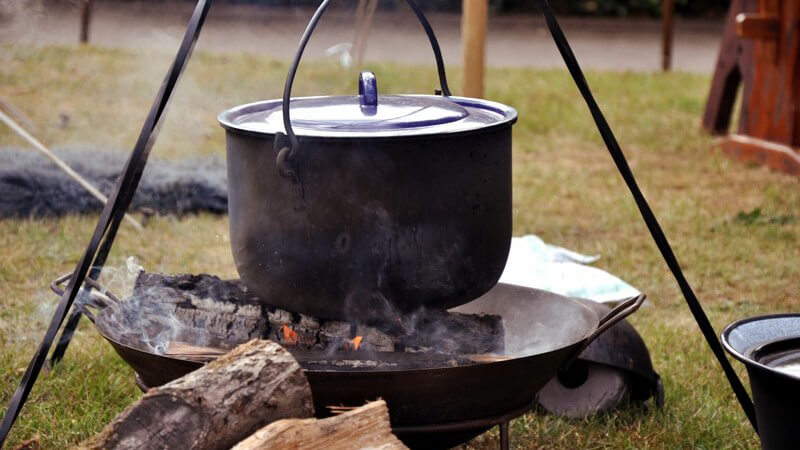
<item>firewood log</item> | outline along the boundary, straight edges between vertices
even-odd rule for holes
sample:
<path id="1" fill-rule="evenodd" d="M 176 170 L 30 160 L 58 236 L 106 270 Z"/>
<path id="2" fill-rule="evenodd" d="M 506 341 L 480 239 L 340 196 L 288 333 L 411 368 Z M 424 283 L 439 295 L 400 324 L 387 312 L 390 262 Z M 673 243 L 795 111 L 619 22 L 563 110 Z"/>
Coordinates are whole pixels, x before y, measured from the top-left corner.
<path id="1" fill-rule="evenodd" d="M 324 419 L 286 419 L 273 422 L 236 445 L 232 450 L 301 449 L 351 450 L 367 448 L 385 450 L 404 449 L 408 448 L 391 432 L 387 405 L 383 400 L 378 400 L 336 416 Z"/>
<path id="2" fill-rule="evenodd" d="M 80 448 L 95 449 L 190 448 L 195 449 L 211 449 L 228 448 L 273 421 L 290 417 L 313 417 L 314 411 L 310 387 L 300 367 L 291 354 L 277 344 L 269 341 L 254 340 L 238 347 L 201 368 L 175 381 L 149 391 L 138 401 L 121 413 L 97 435 L 82 444 Z"/>

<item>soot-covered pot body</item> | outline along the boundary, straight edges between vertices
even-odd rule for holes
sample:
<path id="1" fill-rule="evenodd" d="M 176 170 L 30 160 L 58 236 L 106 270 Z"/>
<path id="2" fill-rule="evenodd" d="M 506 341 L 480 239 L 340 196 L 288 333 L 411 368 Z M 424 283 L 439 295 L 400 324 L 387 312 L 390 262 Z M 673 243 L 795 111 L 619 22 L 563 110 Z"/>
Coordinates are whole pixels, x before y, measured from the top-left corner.
<path id="1" fill-rule="evenodd" d="M 511 236 L 511 127 L 517 112 L 502 105 L 486 102 L 498 118 L 497 123 L 447 132 L 447 126 L 423 124 L 424 132 L 409 126 L 394 129 L 373 116 L 343 130 L 315 127 L 317 116 L 308 118 L 310 131 L 302 135 L 302 118 L 292 123 L 299 136 L 299 145 L 290 163 L 294 176 L 281 175 L 276 158 L 275 133 L 261 131 L 263 110 L 277 107 L 267 102 L 227 110 L 220 117 L 226 132 L 231 247 L 238 271 L 245 284 L 269 304 L 319 317 L 346 319 L 389 317 L 422 305 L 446 308 L 468 302 L 488 291 L 497 281 L 505 265 Z M 476 100 L 447 98 L 458 106 Z M 309 98 L 309 108 L 322 99 Z M 358 102 L 357 98 L 337 102 Z M 303 117 L 301 103 L 297 116 Z"/>

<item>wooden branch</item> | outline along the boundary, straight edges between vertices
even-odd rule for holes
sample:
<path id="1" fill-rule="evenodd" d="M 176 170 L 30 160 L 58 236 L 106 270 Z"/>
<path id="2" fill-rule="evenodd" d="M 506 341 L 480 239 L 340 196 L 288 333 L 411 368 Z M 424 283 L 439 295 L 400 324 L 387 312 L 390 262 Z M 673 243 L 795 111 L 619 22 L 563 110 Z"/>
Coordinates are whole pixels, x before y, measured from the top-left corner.
<path id="1" fill-rule="evenodd" d="M 0 98 L 0 107 L 4 110 L 18 122 L 29 129 L 36 130 L 36 126 L 27 115 L 20 110 L 13 104 L 9 101 L 2 98 Z"/>
<path id="2" fill-rule="evenodd" d="M 203 346 L 199 346 L 184 342 L 178 341 L 172 341 L 167 344 L 164 355 L 178 358 L 195 360 L 204 362 L 213 360 L 225 354 L 226 350 L 219 348 Z"/>
<path id="3" fill-rule="evenodd" d="M 312 417 L 314 412 L 310 387 L 299 365 L 289 353 L 277 344 L 268 341 L 254 340 L 237 348 L 194 372 L 163 386 L 149 390 L 142 398 L 119 415 L 99 433 L 80 447 L 88 449 L 189 448 L 202 450 L 228 448 L 273 421 L 290 417 Z"/>
<path id="4" fill-rule="evenodd" d="M 392 434 L 389 419 L 388 408 L 382 399 L 363 406 L 326 419 L 285 419 L 270 424 L 236 445 L 232 450 L 293 449 L 300 449 L 355 450 L 365 448 L 387 450 L 408 448 Z"/>
<path id="5" fill-rule="evenodd" d="M 41 445 L 39 441 L 39 438 L 38 434 L 32 438 L 24 441 L 18 444 L 13 450 L 41 450 Z"/>
<path id="6" fill-rule="evenodd" d="M 104 205 L 109 201 L 106 196 L 74 170 L 39 141 L 31 135 L 2 111 L 0 111 L 0 119 L 15 132 L 52 161 L 69 176 L 73 179 L 87 191 Z M 132 217 L 126 213 L 124 217 L 127 222 L 139 231 L 143 231 L 143 227 Z"/>
<path id="7" fill-rule="evenodd" d="M 476 363 L 488 363 L 495 362 L 504 361 L 512 359 L 510 356 L 489 353 L 485 354 L 469 354 L 463 356 Z"/>

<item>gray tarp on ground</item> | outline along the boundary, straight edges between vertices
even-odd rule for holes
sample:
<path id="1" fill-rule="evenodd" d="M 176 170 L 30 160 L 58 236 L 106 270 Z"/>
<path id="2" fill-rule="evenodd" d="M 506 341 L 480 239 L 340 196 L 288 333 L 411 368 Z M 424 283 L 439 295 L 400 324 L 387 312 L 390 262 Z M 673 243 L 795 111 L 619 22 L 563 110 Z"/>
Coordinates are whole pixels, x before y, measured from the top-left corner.
<path id="1" fill-rule="evenodd" d="M 46 157 L 34 151 L 0 147 L 0 217 L 35 217 L 58 216 L 100 211 L 102 205 Z M 151 156 L 130 209 L 148 208 L 160 214 L 184 214 L 204 211 L 221 214 L 227 213 L 227 182 L 224 161 L 215 156 L 195 156 L 174 161 L 158 160 Z M 127 152 L 118 151 L 114 152 L 92 149 L 59 149 L 53 151 L 105 194 L 109 195 L 127 157 Z"/>

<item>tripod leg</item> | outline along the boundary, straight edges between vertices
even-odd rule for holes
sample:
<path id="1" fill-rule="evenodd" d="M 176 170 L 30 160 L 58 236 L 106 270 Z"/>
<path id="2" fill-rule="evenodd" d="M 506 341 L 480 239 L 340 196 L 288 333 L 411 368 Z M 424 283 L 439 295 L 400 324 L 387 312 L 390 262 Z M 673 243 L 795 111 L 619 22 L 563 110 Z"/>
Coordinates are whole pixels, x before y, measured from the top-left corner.
<path id="1" fill-rule="evenodd" d="M 500 444 L 500 450 L 509 450 L 509 423 L 510 422 L 506 421 L 499 424 Z"/>
<path id="2" fill-rule="evenodd" d="M 98 280 L 114 241 L 122 219 L 125 215 L 126 208 L 119 210 L 108 229 L 105 237 L 96 256 L 91 270 L 87 278 L 94 280 Z M 79 309 L 75 308 L 68 320 L 57 343 L 50 360 L 50 366 L 53 367 L 58 364 L 63 357 L 80 322 L 82 313 Z M 119 200 L 127 205 L 132 200 L 135 190 L 131 190 L 126 196 Z M 85 293 L 87 296 L 93 287 L 89 285 L 84 286 Z M 138 185 L 138 177 L 136 181 Z"/>
<path id="3" fill-rule="evenodd" d="M 63 357 L 70 342 L 80 322 L 81 316 L 81 311 L 77 309 L 73 309 L 72 313 L 68 319 L 57 342 L 50 360 L 50 366 L 52 367 L 58 364 Z"/>
<path id="4" fill-rule="evenodd" d="M 190 56 L 211 4 L 211 0 L 198 0 L 198 1 L 175 59 L 160 88 L 143 126 L 141 132 L 122 173 L 103 210 L 87 247 L 76 268 L 68 285 L 57 306 L 45 335 L 27 368 L 0 424 L 0 448 L 3 445 L 43 366 L 55 338 L 87 275 L 96 259 L 98 248 L 109 230 L 109 226 L 121 219 L 136 189 L 159 128 L 173 90 Z M 110 248 L 111 242 L 107 241 L 106 245 Z"/>

